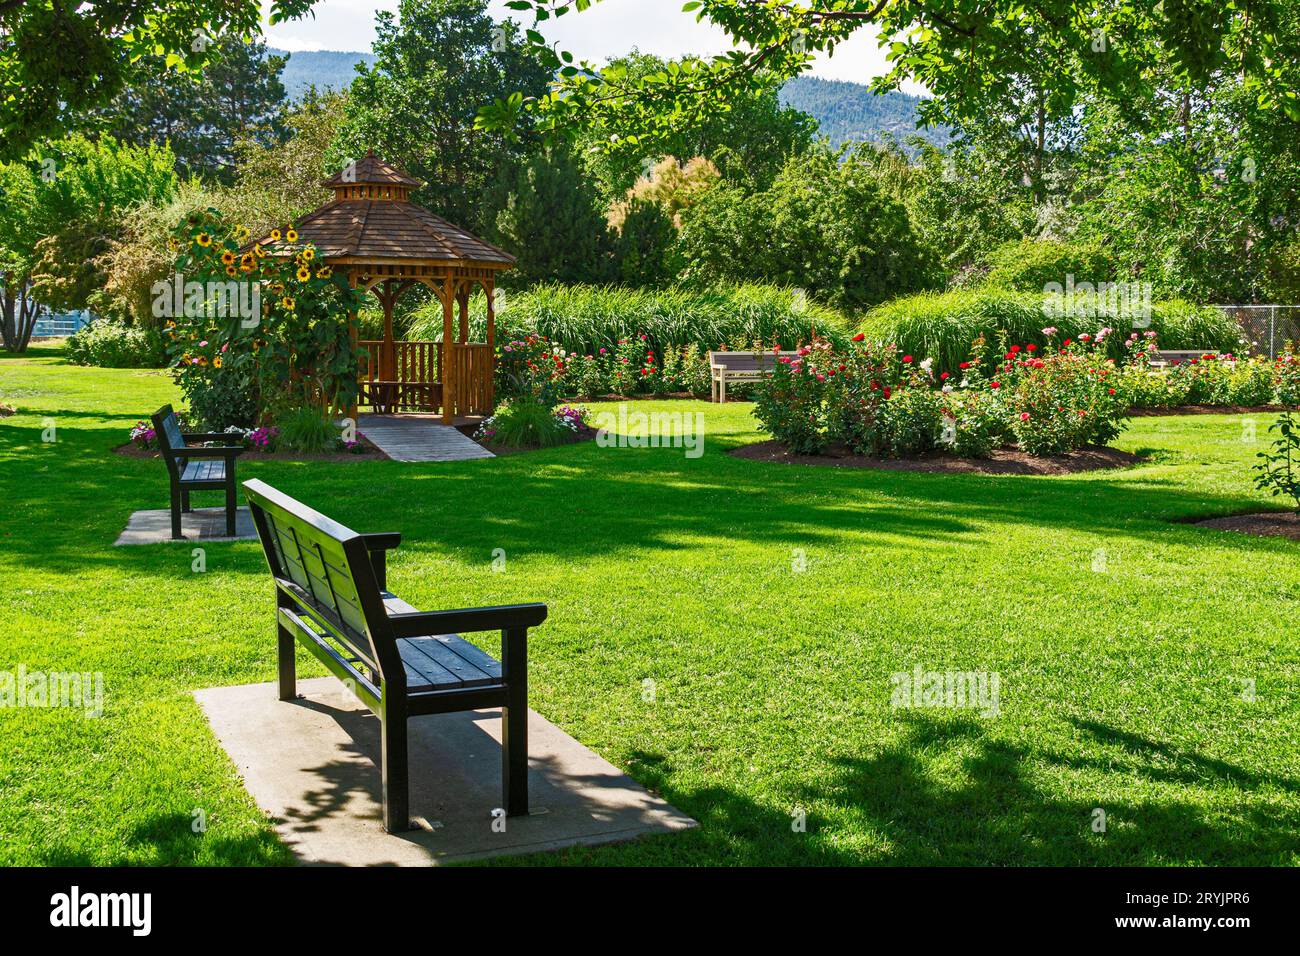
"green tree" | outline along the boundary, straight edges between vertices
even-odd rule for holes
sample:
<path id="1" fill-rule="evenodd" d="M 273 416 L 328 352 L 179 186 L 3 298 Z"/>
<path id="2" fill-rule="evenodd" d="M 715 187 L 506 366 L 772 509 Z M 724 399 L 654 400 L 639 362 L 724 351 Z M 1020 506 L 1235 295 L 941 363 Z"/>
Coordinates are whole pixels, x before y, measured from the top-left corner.
<path id="1" fill-rule="evenodd" d="M 485 207 L 482 194 L 507 168 L 525 161 L 533 148 L 522 138 L 475 128 L 474 118 L 477 108 L 520 89 L 535 97 L 543 91 L 549 77 L 532 52 L 523 45 L 513 23 L 495 24 L 486 12 L 486 0 L 400 0 L 397 17 L 385 10 L 377 13 L 374 67 L 361 67 L 350 91 L 344 118 L 329 159 L 337 169 L 371 149 L 428 183 L 414 197 L 436 213 L 470 229 L 487 229 L 496 211 Z"/>
<path id="2" fill-rule="evenodd" d="M 590 172 L 598 179 L 608 200 L 618 198 L 646 172 L 647 162 L 659 161 L 664 155 L 708 158 L 726 178 L 747 182 L 755 188 L 767 188 L 790 156 L 810 148 L 817 131 L 816 121 L 802 111 L 780 105 L 776 80 L 765 73 L 757 84 L 725 109 L 710 113 L 650 140 L 621 136 L 622 124 L 608 122 L 605 116 L 593 114 L 590 123 L 577 130 L 578 151 Z M 667 69 L 669 60 L 635 51 L 610 61 L 609 67 L 626 70 L 630 77 L 644 77 Z"/>
<path id="3" fill-rule="evenodd" d="M 0 204 L 0 281 L 4 286 L 3 344 L 8 351 L 23 351 L 29 339 L 34 316 L 33 297 L 55 308 L 84 309 L 91 294 L 103 282 L 96 260 L 120 231 L 126 211 L 142 202 L 160 202 L 175 191 L 177 184 L 172 154 L 165 146 L 153 145 L 142 148 L 123 146 L 108 138 L 94 143 L 79 135 L 49 146 L 40 162 L 10 163 L 0 168 L 0 180 L 5 188 Z"/>
<path id="4" fill-rule="evenodd" d="M 1279 45 L 1274 28 L 1292 0 L 1274 0 L 1214 6 L 1195 0 L 1132 3 L 1125 0 L 988 0 L 823 0 L 817 3 L 754 3 L 749 0 L 693 0 L 684 7 L 729 34 L 734 49 L 711 59 L 683 62 L 644 76 L 616 65 L 604 68 L 551 48 L 536 28 L 526 35 L 545 65 L 560 77 L 557 86 L 537 100 L 500 100 L 483 110 L 480 120 L 488 128 L 509 128 L 527 111 L 542 115 L 544 128 L 568 132 L 602 123 L 626 136 L 652 141 L 727 107 L 753 90 L 765 74 L 784 80 L 805 70 L 818 52 L 831 51 L 859 30 L 875 29 L 893 69 L 876 86 L 888 90 L 910 79 L 925 85 L 936 97 L 922 114 L 935 117 L 942 104 L 994 102 L 1005 90 L 1008 79 L 1038 73 L 1033 58 L 1046 51 L 1072 57 L 1080 69 L 1042 72 L 1041 92 L 1065 114 L 1083 89 L 1095 88 L 1122 100 L 1149 86 L 1146 65 L 1161 55 L 1172 65 L 1173 88 L 1195 88 L 1216 71 L 1236 71 L 1256 92 L 1261 106 L 1300 119 L 1300 91 L 1278 66 L 1289 51 Z M 536 24 L 592 6 L 591 0 L 513 0 L 510 8 L 531 11 Z"/>
<path id="5" fill-rule="evenodd" d="M 505 170 L 497 187 L 500 197 L 495 204 L 499 206 L 492 236 L 518 259 L 516 268 L 502 277 L 513 283 L 530 284 L 543 281 L 578 282 L 605 282 L 610 276 L 610 240 L 607 224 L 598 206 L 598 200 L 568 151 L 557 147 L 541 153 L 523 165 Z"/>
<path id="6" fill-rule="evenodd" d="M 259 34 L 264 7 L 256 0 L 104 0 L 92 3 L 73 3 L 66 0 L 0 0 L 0 161 L 24 158 L 34 144 L 69 132 L 85 112 L 105 105 L 124 88 L 133 62 L 145 54 L 163 57 L 169 69 L 182 71 L 201 69 L 211 60 L 215 36 L 249 39 Z M 313 0 L 272 0 L 268 7 L 270 23 L 301 17 L 310 10 Z"/>
<path id="7" fill-rule="evenodd" d="M 106 108 L 95 112 L 89 120 L 121 142 L 139 146 L 161 140 L 170 143 L 181 173 L 223 182 L 233 180 L 237 142 L 250 141 L 269 147 L 283 139 L 283 110 L 286 104 L 285 89 L 280 78 L 288 57 L 268 55 L 263 42 L 224 38 L 211 46 L 212 62 L 201 72 L 178 72 L 169 68 L 163 56 L 145 56 L 132 65 L 125 87 Z"/>
<path id="8" fill-rule="evenodd" d="M 855 151 L 842 155 L 818 149 L 790 160 L 767 191 L 747 195 L 734 187 L 717 187 L 686 213 L 681 242 L 686 277 L 702 282 L 759 280 L 799 287 L 840 308 L 860 308 L 938 283 L 937 264 L 913 231 L 905 206 L 882 189 L 872 164 Z"/>
<path id="9" fill-rule="evenodd" d="M 615 255 L 620 279 L 625 284 L 638 287 L 656 286 L 666 282 L 676 273 L 674 251 L 677 235 L 673 219 L 660 203 L 646 199 L 638 198 L 631 201 L 625 211 L 615 244 Z"/>

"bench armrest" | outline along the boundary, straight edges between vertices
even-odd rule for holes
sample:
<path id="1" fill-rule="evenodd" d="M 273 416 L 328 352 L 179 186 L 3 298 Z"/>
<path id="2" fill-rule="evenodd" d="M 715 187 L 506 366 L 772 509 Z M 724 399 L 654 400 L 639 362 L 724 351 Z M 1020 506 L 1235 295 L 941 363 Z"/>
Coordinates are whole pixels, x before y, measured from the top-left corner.
<path id="1" fill-rule="evenodd" d="M 381 590 L 387 590 L 386 569 L 386 551 L 400 546 L 401 537 L 400 533 L 371 533 L 361 535 L 369 556 L 372 568 L 378 585 Z"/>
<path id="2" fill-rule="evenodd" d="M 388 620 L 398 638 L 515 628 L 525 628 L 540 625 L 547 617 L 547 608 L 545 604 L 533 603 L 495 607 L 395 614 L 388 615 Z"/>
<path id="3" fill-rule="evenodd" d="M 241 446 L 189 447 L 177 449 L 163 446 L 161 450 L 165 456 L 170 458 L 205 459 L 225 458 L 230 459 L 240 455 L 246 450 Z"/>

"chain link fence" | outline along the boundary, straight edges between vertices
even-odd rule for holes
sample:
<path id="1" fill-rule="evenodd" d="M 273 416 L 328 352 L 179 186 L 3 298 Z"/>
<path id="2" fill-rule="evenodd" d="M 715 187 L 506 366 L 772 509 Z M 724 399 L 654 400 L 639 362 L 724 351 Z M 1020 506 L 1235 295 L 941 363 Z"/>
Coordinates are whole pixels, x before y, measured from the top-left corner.
<path id="1" fill-rule="evenodd" d="M 1234 319 L 1242 328 L 1251 343 L 1252 352 L 1274 358 L 1283 351 L 1288 343 L 1293 343 L 1300 348 L 1300 305 L 1215 305 L 1217 309 Z"/>

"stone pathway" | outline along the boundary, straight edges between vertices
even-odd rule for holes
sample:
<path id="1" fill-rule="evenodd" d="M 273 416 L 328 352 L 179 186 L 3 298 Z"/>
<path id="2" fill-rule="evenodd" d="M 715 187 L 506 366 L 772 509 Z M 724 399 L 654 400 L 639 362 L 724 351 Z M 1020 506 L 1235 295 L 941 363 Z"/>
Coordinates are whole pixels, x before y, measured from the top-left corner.
<path id="1" fill-rule="evenodd" d="M 234 538 L 226 537 L 225 508 L 198 508 L 182 515 L 182 533 L 188 541 L 226 541 L 256 539 L 256 532 L 248 507 L 238 508 L 236 514 L 236 534 Z M 115 542 L 115 546 L 148 544 L 171 541 L 170 509 L 136 511 L 130 517 L 127 526 Z"/>
<path id="2" fill-rule="evenodd" d="M 494 457 L 492 453 L 450 426 L 445 426 L 429 417 L 365 414 L 359 416 L 358 430 L 393 460 L 409 462 L 429 462 L 454 461 Z"/>

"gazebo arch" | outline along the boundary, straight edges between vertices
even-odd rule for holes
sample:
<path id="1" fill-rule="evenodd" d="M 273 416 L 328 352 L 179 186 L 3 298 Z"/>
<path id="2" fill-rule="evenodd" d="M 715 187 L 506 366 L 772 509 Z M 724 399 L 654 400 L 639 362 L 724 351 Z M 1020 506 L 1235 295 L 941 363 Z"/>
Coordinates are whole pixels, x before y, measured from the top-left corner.
<path id="1" fill-rule="evenodd" d="M 317 255 L 335 271 L 345 273 L 353 287 L 375 293 L 384 312 L 383 340 L 358 341 L 355 313 L 348 315 L 353 341 L 367 353 L 360 379 L 358 404 L 379 411 L 440 411 L 444 425 L 466 415 L 487 415 L 492 411 L 495 335 L 494 288 L 496 272 L 514 267 L 513 256 L 409 201 L 409 193 L 424 183 L 369 152 L 364 157 L 322 183 L 335 192 L 333 200 L 295 221 L 296 240 L 260 238 L 268 255 L 293 256 L 305 245 L 314 245 Z M 396 341 L 393 334 L 393 308 L 400 296 L 419 283 L 430 287 L 443 306 L 442 342 Z M 468 301 L 475 285 L 482 286 L 487 297 L 486 342 L 469 342 Z"/>

